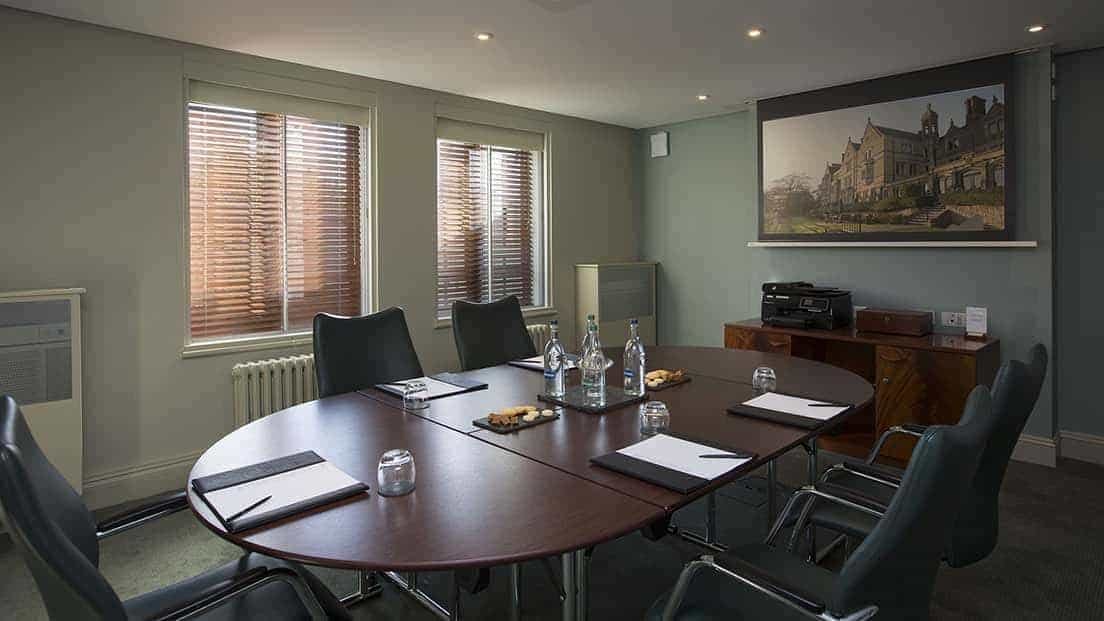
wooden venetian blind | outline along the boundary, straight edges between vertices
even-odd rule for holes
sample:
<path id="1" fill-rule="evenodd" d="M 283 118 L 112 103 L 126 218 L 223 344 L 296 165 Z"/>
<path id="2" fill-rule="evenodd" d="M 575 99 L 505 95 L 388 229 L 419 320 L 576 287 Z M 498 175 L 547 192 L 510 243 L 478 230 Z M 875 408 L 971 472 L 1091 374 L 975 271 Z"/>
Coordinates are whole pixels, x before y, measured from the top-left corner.
<path id="1" fill-rule="evenodd" d="M 438 140 L 437 313 L 439 317 L 448 317 L 455 300 L 482 302 L 517 294 L 523 307 L 538 304 L 535 283 L 539 261 L 534 243 L 536 220 L 540 215 L 536 171 L 536 152 L 448 140 Z"/>
<path id="2" fill-rule="evenodd" d="M 361 198 L 361 127 L 315 121 L 304 118 L 195 103 L 188 104 L 190 263 L 190 333 L 193 340 L 279 333 L 307 328 L 315 312 L 359 314 L 361 305 L 360 226 Z"/>

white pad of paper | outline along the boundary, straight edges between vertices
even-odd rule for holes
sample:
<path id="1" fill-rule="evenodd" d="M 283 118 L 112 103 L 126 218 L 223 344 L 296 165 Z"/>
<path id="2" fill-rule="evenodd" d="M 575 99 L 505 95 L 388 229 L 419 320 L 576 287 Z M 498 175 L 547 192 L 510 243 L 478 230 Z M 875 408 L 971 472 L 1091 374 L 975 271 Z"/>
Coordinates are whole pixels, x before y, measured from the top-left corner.
<path id="1" fill-rule="evenodd" d="M 771 392 L 769 392 L 744 402 L 744 405 L 775 411 L 818 420 L 827 420 L 847 410 L 849 406 L 845 405 L 821 406 L 810 405 L 824 402 Z"/>
<path id="2" fill-rule="evenodd" d="M 543 355 L 539 355 L 528 358 L 522 359 L 519 362 L 530 364 L 541 367 L 543 370 L 544 360 Z M 565 369 L 572 369 L 576 368 L 576 364 L 574 360 L 566 358 L 564 359 Z"/>
<path id="3" fill-rule="evenodd" d="M 325 461 L 233 486 L 205 493 L 204 498 L 225 520 L 261 499 L 271 495 L 270 499 L 249 512 L 244 517 L 254 517 L 320 496 L 332 493 L 359 484 L 356 480 L 329 462 Z"/>
<path id="4" fill-rule="evenodd" d="M 618 453 L 667 468 L 709 480 L 714 479 L 746 463 L 749 459 L 706 459 L 699 456 L 705 454 L 727 454 L 727 451 L 663 434 L 658 434 L 652 437 L 619 450 Z"/>

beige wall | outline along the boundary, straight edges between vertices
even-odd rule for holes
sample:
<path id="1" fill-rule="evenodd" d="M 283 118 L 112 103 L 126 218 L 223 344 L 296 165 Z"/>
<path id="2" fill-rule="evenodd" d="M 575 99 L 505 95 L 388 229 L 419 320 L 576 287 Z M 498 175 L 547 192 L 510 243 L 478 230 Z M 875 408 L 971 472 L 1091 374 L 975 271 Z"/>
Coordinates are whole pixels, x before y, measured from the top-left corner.
<path id="1" fill-rule="evenodd" d="M 473 110 L 475 114 L 523 117 L 547 127 L 551 137 L 552 293 L 568 338 L 574 338 L 573 263 L 633 258 L 640 232 L 634 198 L 632 133 L 625 129 L 328 71 L 152 38 L 0 8 L 0 213 L 0 290 L 74 286 L 87 287 L 84 312 L 85 478 L 89 504 L 101 505 L 178 484 L 196 455 L 232 428 L 230 368 L 237 362 L 290 352 L 282 350 L 181 359 L 186 338 L 183 227 L 184 148 L 183 115 L 184 67 L 196 63 L 220 65 L 373 93 L 377 99 L 379 263 L 378 306 L 404 306 L 419 355 L 428 369 L 450 368 L 456 361 L 450 331 L 434 327 L 435 116 L 438 105 Z"/>

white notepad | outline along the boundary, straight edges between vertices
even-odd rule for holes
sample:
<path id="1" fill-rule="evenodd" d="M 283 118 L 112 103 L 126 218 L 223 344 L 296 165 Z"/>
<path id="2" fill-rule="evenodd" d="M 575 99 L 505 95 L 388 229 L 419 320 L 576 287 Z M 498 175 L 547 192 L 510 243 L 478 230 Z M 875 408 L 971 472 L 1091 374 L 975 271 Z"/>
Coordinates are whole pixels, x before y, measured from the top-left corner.
<path id="1" fill-rule="evenodd" d="M 847 410 L 850 406 L 844 405 L 820 406 L 813 406 L 809 404 L 824 403 L 820 401 L 771 392 L 769 392 L 744 402 L 744 405 L 765 409 L 818 420 L 827 420 Z"/>
<path id="2" fill-rule="evenodd" d="M 723 475 L 749 461 L 747 458 L 721 459 L 704 459 L 699 456 L 705 454 L 730 454 L 729 452 L 705 445 L 664 434 L 658 434 L 652 437 L 619 450 L 618 453 L 704 479 L 711 480 Z"/>
<path id="3" fill-rule="evenodd" d="M 543 355 L 538 355 L 532 357 L 519 360 L 518 362 L 536 366 L 543 369 L 544 361 Z M 565 369 L 572 369 L 576 368 L 576 363 L 573 359 L 565 357 L 564 359 Z"/>
<path id="4" fill-rule="evenodd" d="M 342 490 L 360 483 L 328 461 L 318 463 L 221 489 L 207 492 L 202 496 L 220 516 L 226 519 L 261 499 L 271 495 L 271 498 L 243 516 L 255 519 L 295 504 Z"/>

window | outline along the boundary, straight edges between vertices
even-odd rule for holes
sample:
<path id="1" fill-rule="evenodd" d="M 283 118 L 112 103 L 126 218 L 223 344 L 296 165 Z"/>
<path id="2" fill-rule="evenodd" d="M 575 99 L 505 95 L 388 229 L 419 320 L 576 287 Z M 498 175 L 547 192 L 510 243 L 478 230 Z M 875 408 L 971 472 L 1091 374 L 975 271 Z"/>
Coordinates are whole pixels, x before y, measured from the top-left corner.
<path id="1" fill-rule="evenodd" d="M 457 300 L 484 302 L 516 294 L 524 309 L 546 305 L 546 268 L 544 234 L 547 217 L 544 204 L 543 135 L 439 119 L 437 150 L 437 281 L 436 312 L 439 319 L 450 318 L 452 303 Z"/>
<path id="2" fill-rule="evenodd" d="M 274 95 L 192 82 L 188 111 L 189 295 L 190 339 L 194 342 L 309 331 L 314 314 L 324 312 L 357 316 L 365 307 L 363 258 L 361 234 L 365 197 L 365 148 L 368 130 L 364 108 L 351 112 L 364 120 L 360 123 L 341 122 L 350 114 L 328 114 L 326 102 L 298 102 L 293 98 L 273 102 Z M 339 120 L 310 118 L 288 112 L 297 108 Z"/>

